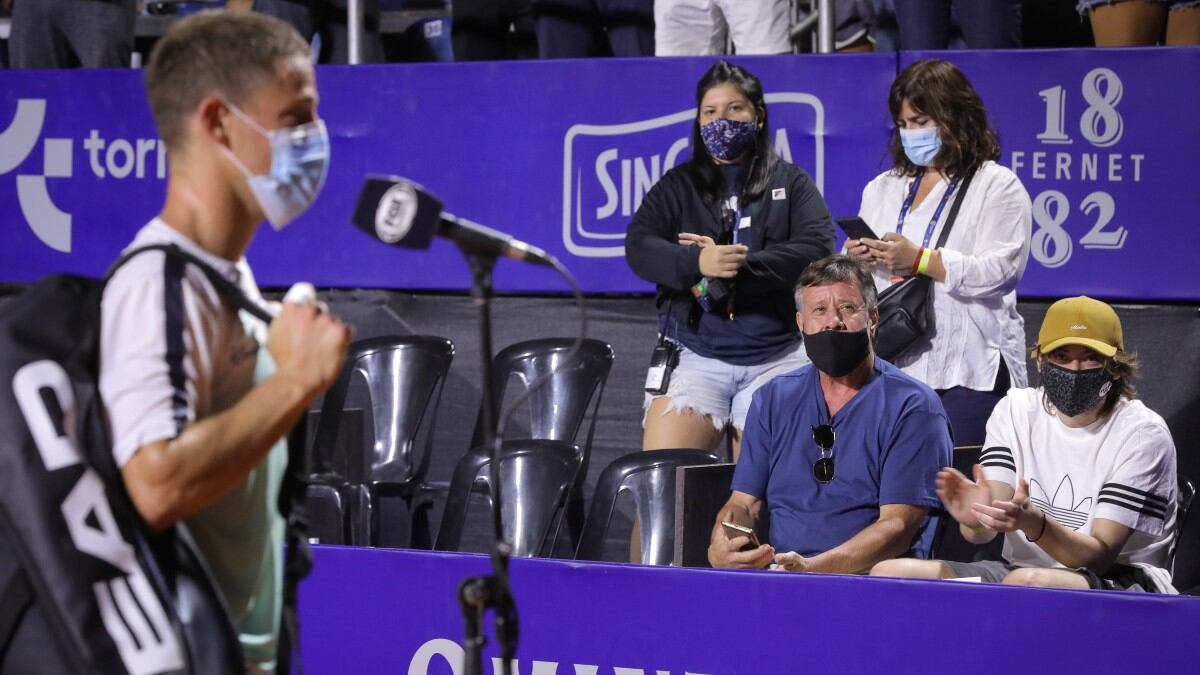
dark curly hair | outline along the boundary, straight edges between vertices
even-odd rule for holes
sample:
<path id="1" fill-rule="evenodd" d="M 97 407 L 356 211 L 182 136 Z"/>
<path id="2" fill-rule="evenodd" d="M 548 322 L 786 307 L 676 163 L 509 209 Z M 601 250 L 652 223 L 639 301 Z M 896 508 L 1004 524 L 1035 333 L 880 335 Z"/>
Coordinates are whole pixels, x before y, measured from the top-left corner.
<path id="1" fill-rule="evenodd" d="M 927 59 L 914 62 L 904 69 L 892 84 L 887 105 L 894 121 L 888 150 L 893 160 L 893 170 L 903 176 L 915 176 L 923 169 L 908 160 L 901 143 L 898 123 L 902 104 L 906 99 L 912 108 L 932 118 L 939 128 L 942 146 L 935 160 L 939 169 L 947 175 L 959 176 L 978 168 L 986 161 L 1000 159 L 999 137 L 990 124 L 987 112 L 980 97 L 962 71 L 950 62 L 940 59 Z"/>
<path id="2" fill-rule="evenodd" d="M 692 157 L 686 168 L 706 204 L 710 204 L 724 197 L 724 178 L 715 161 L 708 151 L 701 136 L 699 118 L 699 107 L 705 95 L 710 89 L 725 83 L 733 85 L 754 107 L 757 119 L 762 122 L 757 131 L 755 144 L 750 161 L 750 167 L 740 199 L 743 203 L 759 197 L 766 188 L 775 165 L 780 161 L 773 149 L 769 134 L 768 114 L 761 83 L 758 78 L 742 67 L 721 60 L 712 66 L 699 80 L 696 90 L 697 114 L 693 124 L 692 141 Z"/>

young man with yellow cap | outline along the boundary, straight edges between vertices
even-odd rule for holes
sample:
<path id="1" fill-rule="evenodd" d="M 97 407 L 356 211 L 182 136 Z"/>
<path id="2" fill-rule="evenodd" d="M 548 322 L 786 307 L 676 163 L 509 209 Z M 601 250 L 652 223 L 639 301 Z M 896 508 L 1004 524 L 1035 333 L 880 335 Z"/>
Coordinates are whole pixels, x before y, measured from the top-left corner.
<path id="1" fill-rule="evenodd" d="M 1171 593 L 1168 554 L 1175 532 L 1177 483 L 1175 447 L 1164 419 L 1135 399 L 1136 356 L 1125 351 L 1120 320 L 1110 305 L 1084 296 L 1059 300 L 1048 309 L 1033 351 L 1043 384 L 1039 389 L 1011 389 L 988 420 L 986 442 L 972 480 L 952 468 L 944 468 L 937 477 L 938 495 L 968 541 L 983 544 L 1004 532 L 1003 560 L 967 563 L 949 561 L 889 560 L 874 566 L 873 575 L 930 578 L 980 577 L 982 581 L 1043 587 L 1123 589 Z"/>

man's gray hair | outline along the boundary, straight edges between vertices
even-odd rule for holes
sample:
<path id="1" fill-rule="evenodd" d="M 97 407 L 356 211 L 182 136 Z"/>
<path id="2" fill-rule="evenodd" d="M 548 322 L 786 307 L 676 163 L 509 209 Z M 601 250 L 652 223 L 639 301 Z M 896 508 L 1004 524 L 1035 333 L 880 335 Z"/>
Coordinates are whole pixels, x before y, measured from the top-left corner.
<path id="1" fill-rule="evenodd" d="M 801 275 L 794 289 L 794 299 L 798 311 L 802 310 L 802 292 L 807 287 L 827 285 L 840 282 L 857 285 L 864 300 L 866 311 L 871 314 L 877 306 L 877 293 L 874 280 L 869 266 L 861 260 L 842 254 L 834 254 L 810 264 Z"/>

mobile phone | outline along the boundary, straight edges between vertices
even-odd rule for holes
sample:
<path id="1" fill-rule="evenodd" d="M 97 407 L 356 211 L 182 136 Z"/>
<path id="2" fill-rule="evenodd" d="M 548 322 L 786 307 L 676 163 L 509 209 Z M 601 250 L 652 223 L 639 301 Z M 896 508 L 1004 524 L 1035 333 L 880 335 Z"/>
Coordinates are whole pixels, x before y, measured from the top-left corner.
<path id="1" fill-rule="evenodd" d="M 748 536 L 750 541 L 739 550 L 743 551 L 747 551 L 756 549 L 761 545 L 753 529 L 726 521 L 722 521 L 721 525 L 728 539 L 733 539 L 740 536 Z"/>
<path id="2" fill-rule="evenodd" d="M 836 219 L 839 226 L 845 233 L 849 239 L 865 239 L 878 240 L 879 238 L 863 219 L 856 217 L 844 217 Z"/>

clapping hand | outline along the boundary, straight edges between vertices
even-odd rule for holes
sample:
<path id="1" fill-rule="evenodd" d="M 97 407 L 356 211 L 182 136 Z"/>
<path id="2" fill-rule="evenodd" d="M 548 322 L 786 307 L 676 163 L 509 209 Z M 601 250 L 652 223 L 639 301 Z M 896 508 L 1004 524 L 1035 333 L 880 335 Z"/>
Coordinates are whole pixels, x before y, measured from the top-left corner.
<path id="1" fill-rule="evenodd" d="M 981 465 L 975 464 L 973 470 L 976 481 L 972 481 L 956 469 L 947 466 L 939 472 L 936 479 L 936 491 L 947 510 L 956 521 L 971 528 L 979 528 L 982 523 L 972 505 L 992 505 L 991 489 L 986 479 Z"/>
<path id="2" fill-rule="evenodd" d="M 1011 500 L 974 503 L 971 508 L 980 523 L 985 526 L 999 532 L 1009 532 L 1025 529 L 1040 521 L 1037 512 L 1031 507 L 1028 482 L 1024 479 L 1020 479 L 1017 489 Z"/>

